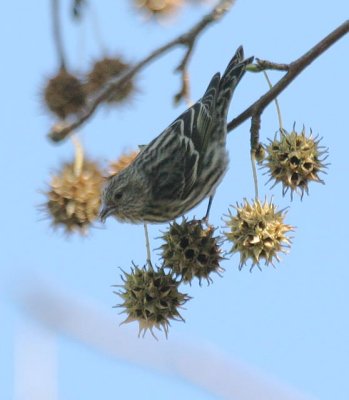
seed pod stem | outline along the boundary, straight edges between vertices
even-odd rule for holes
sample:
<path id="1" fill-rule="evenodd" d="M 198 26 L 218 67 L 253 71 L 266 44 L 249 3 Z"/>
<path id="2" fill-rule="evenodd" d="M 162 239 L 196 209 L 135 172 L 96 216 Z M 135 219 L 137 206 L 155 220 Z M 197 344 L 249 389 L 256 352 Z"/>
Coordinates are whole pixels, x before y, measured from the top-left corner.
<path id="1" fill-rule="evenodd" d="M 283 130 L 283 125 L 281 111 L 277 97 L 276 96 L 274 100 L 276 108 L 278 117 L 279 125 L 280 130 Z M 263 71 L 263 73 L 268 83 L 270 89 L 272 89 L 273 86 L 266 71 Z"/>
<path id="2" fill-rule="evenodd" d="M 76 176 L 80 176 L 82 170 L 84 159 L 84 152 L 83 147 L 80 141 L 76 135 L 72 135 L 71 139 L 75 148 L 74 170 L 75 177 Z"/>

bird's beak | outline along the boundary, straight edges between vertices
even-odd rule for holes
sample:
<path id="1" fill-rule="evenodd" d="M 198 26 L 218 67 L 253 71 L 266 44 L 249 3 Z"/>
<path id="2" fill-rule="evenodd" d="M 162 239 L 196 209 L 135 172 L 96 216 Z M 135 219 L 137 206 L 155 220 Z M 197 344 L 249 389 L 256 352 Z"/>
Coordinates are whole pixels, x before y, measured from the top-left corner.
<path id="1" fill-rule="evenodd" d="M 99 219 L 100 219 L 103 224 L 109 216 L 113 213 L 114 207 L 104 205 L 101 209 L 99 215 Z"/>

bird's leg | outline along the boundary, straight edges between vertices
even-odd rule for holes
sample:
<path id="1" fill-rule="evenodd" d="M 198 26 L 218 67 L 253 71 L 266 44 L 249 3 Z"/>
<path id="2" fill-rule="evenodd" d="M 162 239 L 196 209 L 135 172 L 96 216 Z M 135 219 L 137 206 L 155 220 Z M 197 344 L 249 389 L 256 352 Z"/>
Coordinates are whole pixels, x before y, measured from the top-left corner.
<path id="1" fill-rule="evenodd" d="M 206 213 L 202 220 L 204 222 L 207 224 L 208 222 L 209 213 L 211 208 L 212 203 L 214 196 L 215 195 L 210 195 L 209 199 Z"/>
<path id="2" fill-rule="evenodd" d="M 147 224 L 145 223 L 144 222 L 144 227 L 146 243 L 147 259 L 146 258 L 147 263 L 150 268 L 154 268 L 152 266 L 151 259 L 151 255 L 149 239 Z"/>

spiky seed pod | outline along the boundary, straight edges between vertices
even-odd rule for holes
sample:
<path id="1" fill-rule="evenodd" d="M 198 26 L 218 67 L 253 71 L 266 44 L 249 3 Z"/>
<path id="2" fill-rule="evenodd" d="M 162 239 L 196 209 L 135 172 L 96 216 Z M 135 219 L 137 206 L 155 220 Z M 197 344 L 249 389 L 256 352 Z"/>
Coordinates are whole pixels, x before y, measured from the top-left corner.
<path id="1" fill-rule="evenodd" d="M 111 162 L 109 166 L 109 175 L 112 176 L 118 173 L 122 170 L 124 169 L 135 159 L 139 152 L 137 151 L 131 151 L 133 152 L 124 153 L 115 161 Z"/>
<path id="2" fill-rule="evenodd" d="M 124 290 L 115 293 L 123 299 L 123 303 L 116 306 L 124 309 L 123 313 L 127 313 L 127 318 L 123 323 L 138 321 L 139 325 L 139 336 L 143 333 L 143 337 L 148 329 L 156 339 L 153 329 L 164 330 L 167 338 L 170 320 L 184 320 L 180 314 L 178 309 L 182 307 L 191 297 L 178 291 L 178 287 L 180 282 L 176 281 L 171 273 L 167 273 L 161 268 L 144 267 L 140 268 L 134 265 L 130 273 L 123 272 L 122 280 L 124 284 L 119 286 Z"/>
<path id="3" fill-rule="evenodd" d="M 198 278 L 201 285 L 202 279 L 206 279 L 208 283 L 212 282 L 210 274 L 214 272 L 219 274 L 224 270 L 219 265 L 222 259 L 219 243 L 219 238 L 214 236 L 215 229 L 211 226 L 204 227 L 200 220 L 195 220 L 187 221 L 184 217 L 180 225 L 176 222 L 171 223 L 167 232 L 162 237 L 165 242 L 161 247 L 163 260 L 165 268 L 170 268 L 172 272 L 181 278 L 183 282 L 191 282 L 194 277 Z"/>
<path id="4" fill-rule="evenodd" d="M 327 165 L 323 163 L 327 156 L 328 150 L 319 144 L 322 138 L 312 137 L 312 131 L 307 138 L 304 127 L 301 133 L 297 133 L 294 128 L 290 133 L 284 130 L 280 130 L 280 138 L 275 137 L 266 148 L 267 154 L 264 166 L 269 170 L 270 180 L 275 180 L 274 187 L 277 183 L 281 183 L 283 187 L 283 196 L 290 189 L 292 200 L 294 192 L 297 192 L 303 197 L 305 191 L 308 195 L 308 186 L 311 181 L 325 183 L 319 177 L 319 173 L 324 171 Z"/>
<path id="5" fill-rule="evenodd" d="M 113 78 L 116 78 L 129 69 L 130 65 L 125 62 L 121 57 L 115 58 L 110 58 L 106 57 L 101 60 L 96 62 L 95 62 L 91 70 L 87 76 L 87 82 L 85 86 L 85 89 L 88 94 L 92 94 L 97 92 L 102 89 L 105 84 Z M 134 84 L 132 80 L 128 80 L 125 84 L 110 96 L 107 100 L 108 103 L 120 103 L 126 100 L 134 92 L 135 88 Z"/>
<path id="6" fill-rule="evenodd" d="M 133 0 L 136 6 L 140 9 L 154 16 L 160 17 L 164 16 L 168 16 L 175 13 L 183 4 L 183 0 Z"/>
<path id="7" fill-rule="evenodd" d="M 101 170 L 97 164 L 93 162 L 85 160 L 80 171 L 76 172 L 74 163 L 65 163 L 59 171 L 52 178 L 50 184 L 50 190 L 46 192 L 47 200 L 45 204 L 45 208 L 52 219 L 52 223 L 53 227 L 63 227 L 66 233 L 70 233 L 77 232 L 81 234 L 86 234 L 90 225 L 95 221 L 98 215 L 100 206 L 100 193 L 103 180 Z"/>
<path id="8" fill-rule="evenodd" d="M 231 253 L 240 252 L 240 269 L 246 264 L 249 259 L 252 263 L 251 270 L 256 265 L 260 268 L 261 261 L 263 260 L 267 266 L 270 262 L 274 266 L 274 260 L 280 261 L 278 253 L 286 253 L 291 243 L 291 238 L 287 236 L 288 232 L 295 230 L 293 226 L 285 224 L 284 220 L 286 213 L 284 210 L 278 211 L 276 206 L 270 201 L 265 200 L 263 204 L 260 200 L 254 200 L 251 204 L 245 199 L 242 205 L 237 204 L 234 208 L 236 209 L 236 215 L 233 215 L 229 209 L 228 219 L 225 221 L 229 231 L 225 233 L 227 240 L 233 243 Z"/>
<path id="9" fill-rule="evenodd" d="M 82 110 L 86 101 L 85 93 L 82 84 L 78 78 L 68 72 L 64 69 L 61 69 L 58 74 L 49 80 L 44 91 L 44 99 L 47 106 L 52 112 L 62 119 L 64 119 L 67 115 L 74 114 Z"/>

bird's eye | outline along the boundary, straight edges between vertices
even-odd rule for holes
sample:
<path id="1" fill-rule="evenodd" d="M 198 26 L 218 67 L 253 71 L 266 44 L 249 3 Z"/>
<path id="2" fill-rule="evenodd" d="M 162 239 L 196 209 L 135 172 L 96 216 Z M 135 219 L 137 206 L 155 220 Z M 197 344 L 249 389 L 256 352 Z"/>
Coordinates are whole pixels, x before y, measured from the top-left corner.
<path id="1" fill-rule="evenodd" d="M 122 197 L 123 193 L 122 192 L 118 192 L 114 194 L 114 200 L 120 200 Z"/>

